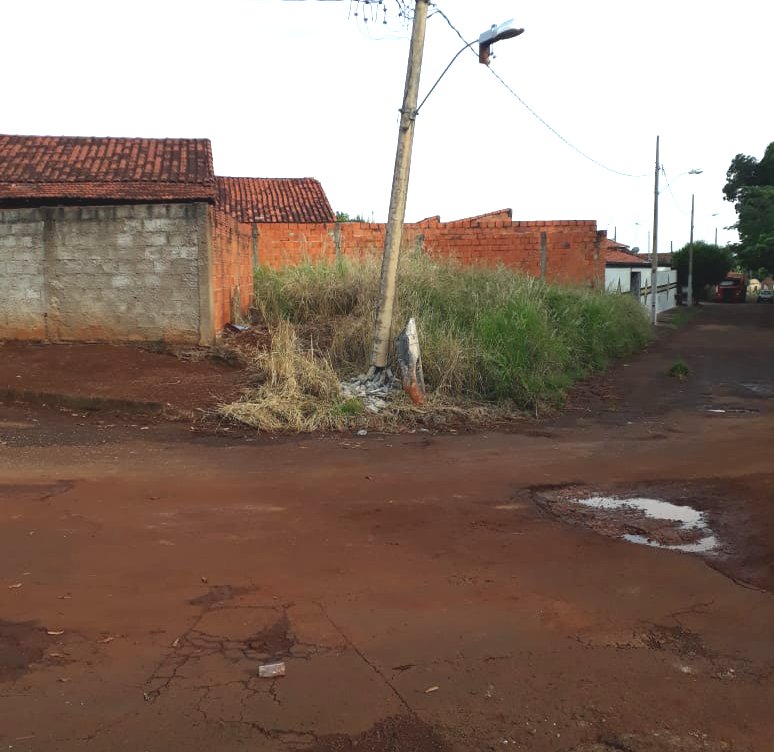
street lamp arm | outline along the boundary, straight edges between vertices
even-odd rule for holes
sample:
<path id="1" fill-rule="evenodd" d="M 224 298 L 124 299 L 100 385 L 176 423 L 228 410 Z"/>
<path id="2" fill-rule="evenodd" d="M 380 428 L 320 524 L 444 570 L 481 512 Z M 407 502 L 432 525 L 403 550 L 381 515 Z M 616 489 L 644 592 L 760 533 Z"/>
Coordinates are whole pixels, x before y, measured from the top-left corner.
<path id="1" fill-rule="evenodd" d="M 488 65 L 492 45 L 496 42 L 515 37 L 523 33 L 524 29 L 515 27 L 512 19 L 499 25 L 493 25 L 490 30 L 482 33 L 477 41 L 468 43 L 456 53 L 415 110 L 414 115 L 416 115 L 454 63 L 464 51 L 479 43 L 479 61 Z"/>
<path id="2" fill-rule="evenodd" d="M 415 114 L 419 114 L 418 113 L 426 101 L 452 66 L 462 53 L 473 46 L 477 42 L 472 42 L 467 44 L 459 50 L 451 60 L 425 96 L 416 109 Z"/>

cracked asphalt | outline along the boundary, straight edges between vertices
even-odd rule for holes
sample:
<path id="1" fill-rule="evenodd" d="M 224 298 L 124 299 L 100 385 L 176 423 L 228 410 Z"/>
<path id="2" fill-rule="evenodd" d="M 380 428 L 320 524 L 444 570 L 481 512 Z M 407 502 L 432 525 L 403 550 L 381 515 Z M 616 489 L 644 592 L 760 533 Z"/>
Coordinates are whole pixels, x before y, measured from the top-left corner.
<path id="1" fill-rule="evenodd" d="M 6 403 L 0 413 L 0 750 L 207 750 L 449 752 L 504 749 L 554 752 L 766 752 L 774 748 L 774 445 L 774 310 L 745 306 L 707 306 L 685 328 L 664 328 L 649 350 L 576 391 L 562 416 L 514 425 L 509 432 L 269 438 L 242 432 L 205 436 L 181 424 Z M 564 521 L 535 502 L 542 491 L 569 486 L 605 493 L 642 493 L 703 510 L 722 544 L 719 553 L 705 557 L 640 546 Z M 687 362 L 692 376 L 680 382 L 665 375 L 677 358 Z M 261 679 L 259 665 L 283 660 L 287 675 Z"/>

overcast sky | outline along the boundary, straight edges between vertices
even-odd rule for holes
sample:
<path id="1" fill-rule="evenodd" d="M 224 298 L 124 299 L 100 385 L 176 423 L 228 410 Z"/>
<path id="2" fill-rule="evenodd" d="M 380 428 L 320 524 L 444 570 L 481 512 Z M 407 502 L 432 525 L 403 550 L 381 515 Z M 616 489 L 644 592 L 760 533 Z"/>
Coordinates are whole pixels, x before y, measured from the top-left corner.
<path id="1" fill-rule="evenodd" d="M 510 94 L 472 54 L 462 54 L 418 116 L 407 220 L 438 214 L 448 220 L 510 207 L 516 219 L 592 219 L 622 242 L 645 249 L 653 216 L 653 178 L 656 134 L 661 135 L 661 156 L 673 193 L 662 179 L 659 233 L 661 251 L 688 241 L 691 192 L 696 194 L 696 238 L 712 241 L 717 226 L 721 244 L 736 237 L 723 228 L 736 220 L 732 207 L 722 197 L 726 169 L 737 152 L 760 156 L 774 136 L 774 107 L 769 82 L 774 4 L 760 0 L 653 0 L 649 2 L 536 0 L 530 3 L 501 0 L 439 0 L 438 5 L 468 41 L 493 24 L 513 17 L 526 33 L 497 45 L 492 67 L 536 113 L 576 147 L 613 170 L 645 177 L 622 177 L 599 167 L 567 146 Z M 2 89 L 0 132 L 41 135 L 209 137 L 218 175 L 269 177 L 315 177 L 322 182 L 334 209 L 383 221 L 387 212 L 410 29 L 396 14 L 396 0 L 385 0 L 387 24 L 357 3 L 308 0 L 0 0 Z M 439 14 L 428 22 L 421 97 L 463 44 Z M 682 174 L 693 168 L 704 169 L 699 176 Z"/>

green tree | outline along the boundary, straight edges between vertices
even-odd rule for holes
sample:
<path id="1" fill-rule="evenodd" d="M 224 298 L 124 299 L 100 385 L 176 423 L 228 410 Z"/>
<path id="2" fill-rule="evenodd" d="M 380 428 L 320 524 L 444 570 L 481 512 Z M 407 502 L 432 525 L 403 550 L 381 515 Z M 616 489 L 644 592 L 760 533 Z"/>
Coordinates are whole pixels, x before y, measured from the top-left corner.
<path id="1" fill-rule="evenodd" d="M 718 246 L 701 241 L 693 242 L 693 300 L 701 299 L 704 288 L 709 285 L 715 285 L 724 279 L 733 266 L 733 260 L 730 252 Z M 687 244 L 673 255 L 672 266 L 678 273 L 678 284 L 682 287 L 688 284 L 689 255 L 691 244 Z"/>
<path id="2" fill-rule="evenodd" d="M 734 249 L 739 265 L 745 269 L 765 268 L 768 272 L 774 271 L 774 141 L 766 149 L 763 157 L 760 161 L 748 155 L 738 154 L 732 161 L 727 173 L 727 182 L 723 190 L 726 200 L 734 203 L 738 219 L 735 227 L 739 232 L 740 242 Z"/>
<path id="3" fill-rule="evenodd" d="M 365 222 L 365 219 L 359 214 L 353 217 L 351 217 L 348 213 L 344 212 L 337 211 L 335 214 L 336 222 Z"/>

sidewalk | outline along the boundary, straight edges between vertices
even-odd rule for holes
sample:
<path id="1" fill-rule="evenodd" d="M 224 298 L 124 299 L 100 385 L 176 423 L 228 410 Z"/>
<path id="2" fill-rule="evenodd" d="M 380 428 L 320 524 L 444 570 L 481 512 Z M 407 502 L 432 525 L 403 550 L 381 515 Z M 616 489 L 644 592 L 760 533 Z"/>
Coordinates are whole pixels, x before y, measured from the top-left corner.
<path id="1" fill-rule="evenodd" d="M 198 409 L 206 409 L 234 398 L 240 391 L 243 380 L 242 369 L 205 357 L 204 351 L 194 350 L 177 355 L 153 352 L 145 346 L 125 344 L 47 344 L 5 341 L 0 343 L 0 402 L 23 402 L 37 404 L 59 404 L 78 409 L 110 409 L 170 414 L 174 416 L 189 417 Z"/>

